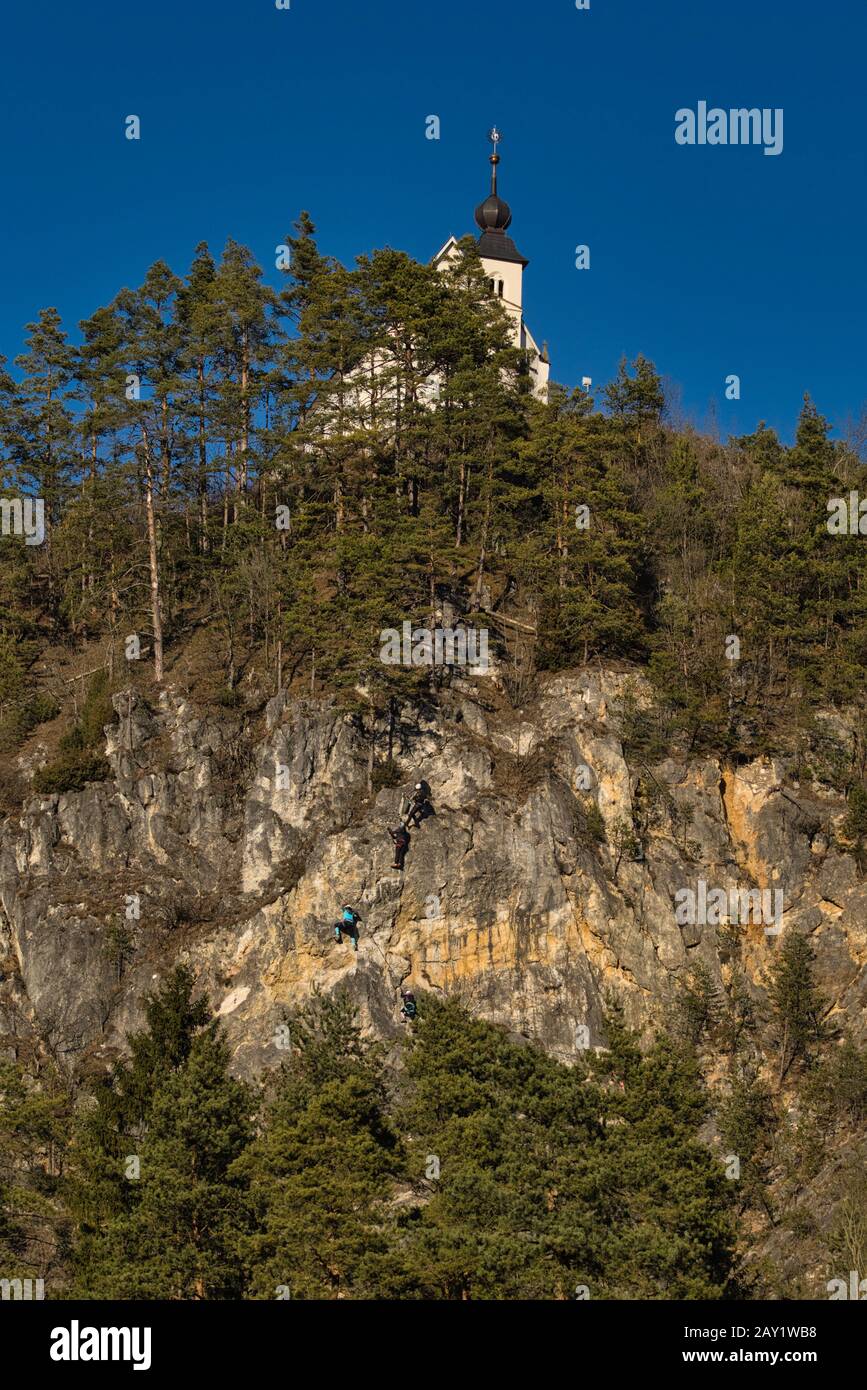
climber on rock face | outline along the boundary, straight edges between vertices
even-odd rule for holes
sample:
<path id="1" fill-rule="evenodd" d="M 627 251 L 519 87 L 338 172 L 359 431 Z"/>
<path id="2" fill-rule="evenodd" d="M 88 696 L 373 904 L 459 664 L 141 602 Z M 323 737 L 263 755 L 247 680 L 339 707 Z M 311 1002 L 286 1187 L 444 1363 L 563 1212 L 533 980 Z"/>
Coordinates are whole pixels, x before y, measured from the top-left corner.
<path id="1" fill-rule="evenodd" d="M 406 826 L 402 825 L 397 828 L 388 832 L 394 844 L 394 862 L 392 867 L 399 870 L 403 870 L 405 857 L 410 844 L 410 836 Z"/>
<path id="2" fill-rule="evenodd" d="M 334 926 L 335 937 L 338 942 L 342 942 L 344 934 L 348 936 L 352 942 L 354 950 L 358 950 L 358 942 L 360 919 L 357 913 L 349 905 L 344 905 L 342 909 L 342 920 Z"/>
<path id="3" fill-rule="evenodd" d="M 417 1014 L 417 1006 L 412 992 L 401 990 L 401 995 L 402 1003 L 401 1014 L 408 1022 L 414 1020 Z"/>
<path id="4" fill-rule="evenodd" d="M 422 780 L 415 784 L 411 800 L 410 810 L 407 819 L 407 825 L 413 825 L 417 827 L 426 816 L 433 813 L 433 809 L 430 804 L 431 790 L 429 785 L 426 781 Z"/>

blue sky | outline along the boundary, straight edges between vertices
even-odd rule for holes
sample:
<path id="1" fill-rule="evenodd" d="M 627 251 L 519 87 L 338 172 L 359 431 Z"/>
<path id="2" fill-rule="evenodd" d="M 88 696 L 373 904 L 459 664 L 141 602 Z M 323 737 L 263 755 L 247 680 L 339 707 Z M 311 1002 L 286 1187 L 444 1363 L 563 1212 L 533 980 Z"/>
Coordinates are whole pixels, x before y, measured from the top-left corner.
<path id="1" fill-rule="evenodd" d="M 486 131 L 496 122 L 503 134 L 500 192 L 513 206 L 513 238 L 531 263 L 525 278 L 525 315 L 536 338 L 548 340 L 556 380 L 610 380 L 621 355 L 643 351 L 682 392 L 683 406 L 701 424 L 714 417 L 722 435 L 750 431 L 762 417 L 790 439 L 804 389 L 838 427 L 867 403 L 863 65 L 867 42 L 867 6 L 858 0 L 595 0 L 580 12 L 572 0 L 439 0 L 293 0 L 287 12 L 268 0 L 41 1 L 6 12 L 0 83 L 5 183 L 0 351 L 10 359 L 22 348 L 24 322 L 54 304 L 77 341 L 77 323 L 125 284 L 137 284 L 158 256 L 184 274 L 200 239 L 217 252 L 229 235 L 251 247 L 275 284 L 274 253 L 301 207 L 311 210 L 322 249 L 343 259 L 388 244 L 427 260 L 447 238 L 473 229 L 472 212 L 488 186 Z M 674 142 L 675 112 L 703 100 L 720 107 L 784 108 L 784 149 L 776 158 L 755 147 L 683 147 Z M 590 244 L 591 270 L 575 270 L 576 245 Z M 128 114 L 142 118 L 141 141 L 124 139 Z M 425 118 L 435 113 L 441 120 L 441 140 L 425 139 Z M 725 400 L 725 378 L 741 378 L 741 400 Z"/>

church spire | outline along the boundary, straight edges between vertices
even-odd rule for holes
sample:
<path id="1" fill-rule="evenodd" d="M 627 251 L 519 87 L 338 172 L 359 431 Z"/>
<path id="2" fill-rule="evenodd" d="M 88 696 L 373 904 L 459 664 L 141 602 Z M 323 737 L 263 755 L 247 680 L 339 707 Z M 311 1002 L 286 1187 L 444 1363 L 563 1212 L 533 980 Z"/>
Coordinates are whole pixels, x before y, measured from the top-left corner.
<path id="1" fill-rule="evenodd" d="M 506 232 L 512 221 L 512 214 L 509 205 L 499 197 L 497 189 L 497 173 L 500 160 L 498 146 L 502 137 L 496 126 L 488 134 L 494 150 L 489 158 L 491 166 L 491 193 L 475 210 L 475 220 L 481 231 L 478 243 L 479 254 L 484 258 L 528 264 Z"/>
<path id="2" fill-rule="evenodd" d="M 508 204 L 497 195 L 497 170 L 500 160 L 498 145 L 502 137 L 495 126 L 488 135 L 494 149 L 490 157 L 491 171 L 491 193 L 475 211 L 475 220 L 483 233 L 504 233 L 511 223 L 512 215 Z"/>
<path id="3" fill-rule="evenodd" d="M 492 167 L 491 182 L 491 192 L 493 196 L 497 196 L 497 167 L 500 161 L 500 157 L 497 150 L 497 147 L 501 137 L 500 133 L 495 125 L 489 133 L 489 139 L 491 140 L 493 148 L 490 158 L 490 162 Z"/>

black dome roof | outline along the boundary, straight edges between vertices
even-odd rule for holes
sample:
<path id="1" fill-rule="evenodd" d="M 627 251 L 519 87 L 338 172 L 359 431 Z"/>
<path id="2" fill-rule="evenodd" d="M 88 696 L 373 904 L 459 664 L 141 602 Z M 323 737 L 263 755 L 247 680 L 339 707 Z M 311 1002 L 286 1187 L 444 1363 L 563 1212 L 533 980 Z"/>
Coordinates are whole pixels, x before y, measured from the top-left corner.
<path id="1" fill-rule="evenodd" d="M 495 149 L 490 156 L 491 172 L 491 190 L 489 196 L 475 209 L 475 220 L 481 231 L 477 244 L 479 253 L 483 258 L 518 263 L 525 267 L 528 263 L 506 232 L 512 221 L 511 207 L 497 194 L 497 168 L 500 162 L 497 147 L 501 137 L 495 127 L 489 134 Z"/>
<path id="2" fill-rule="evenodd" d="M 512 222 L 512 214 L 509 205 L 493 191 L 475 210 L 475 220 L 482 232 L 497 231 L 504 232 Z"/>

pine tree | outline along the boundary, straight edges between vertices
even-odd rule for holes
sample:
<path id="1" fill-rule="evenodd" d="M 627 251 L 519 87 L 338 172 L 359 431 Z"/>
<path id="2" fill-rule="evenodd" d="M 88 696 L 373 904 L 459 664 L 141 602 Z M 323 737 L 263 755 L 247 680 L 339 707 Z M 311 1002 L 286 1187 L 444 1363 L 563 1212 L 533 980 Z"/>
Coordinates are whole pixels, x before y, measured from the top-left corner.
<path id="1" fill-rule="evenodd" d="M 427 1200 L 404 1218 L 407 1266 L 424 1298 L 572 1298 L 578 1285 L 587 1285 L 593 1297 L 720 1297 L 732 1282 L 734 1233 L 724 1176 L 697 1136 L 709 1108 L 694 1060 L 662 1039 L 645 1056 L 616 1012 L 608 1021 L 609 1050 L 595 1066 L 596 1083 L 580 1067 L 566 1068 L 533 1047 L 515 1045 L 502 1030 L 469 1018 L 457 1005 L 424 1000 L 407 1069 L 408 1093 L 402 1120 L 411 1136 L 410 1171 Z"/>
<path id="2" fill-rule="evenodd" d="M 631 376 L 625 356 L 620 360 L 616 380 L 603 388 L 603 398 L 612 416 L 632 440 L 637 456 L 653 427 L 658 424 L 665 405 L 665 399 L 661 382 L 653 364 L 640 353 L 633 363 Z"/>
<path id="3" fill-rule="evenodd" d="M 183 339 L 181 368 L 183 383 L 183 407 L 188 423 L 188 431 L 195 439 L 192 456 L 187 462 L 186 493 L 194 497 L 198 524 L 198 549 L 204 554 L 210 549 L 209 512 L 211 427 L 213 412 L 215 362 L 218 350 L 218 328 L 219 310 L 214 301 L 215 264 L 206 243 L 200 243 L 184 285 L 178 293 L 178 320 Z"/>
<path id="4" fill-rule="evenodd" d="M 49 1071 L 37 1085 L 20 1064 L 3 1059 L 0 1063 L 0 1270 L 4 1279 L 45 1279 L 48 1293 L 56 1277 L 62 1278 L 62 1259 L 65 1240 L 65 1222 L 61 1201 L 66 1134 L 69 1121 L 69 1101 L 58 1077 Z"/>
<path id="5" fill-rule="evenodd" d="M 737 1193 L 742 1207 L 760 1208 L 773 1220 L 774 1211 L 769 1192 L 770 1178 L 774 1160 L 774 1139 L 779 1124 L 770 1090 L 762 1081 L 750 1073 L 742 1071 L 734 1076 L 728 1093 L 719 1108 L 718 1125 L 723 1144 L 729 1147 L 739 1166 Z"/>
<path id="6" fill-rule="evenodd" d="M 564 666 L 602 655 L 635 655 L 643 649 L 643 625 L 638 591 L 644 551 L 644 523 L 631 504 L 626 483 L 617 465 L 608 459 L 598 421 L 590 416 L 587 394 L 577 391 L 567 398 L 555 394 L 521 456 L 525 467 L 529 464 L 542 480 L 542 494 L 555 541 L 544 569 L 539 621 L 541 637 L 539 655 L 541 666 Z"/>
<path id="7" fill-rule="evenodd" d="M 702 962 L 692 968 L 680 987 L 676 1001 L 675 1022 L 677 1034 L 692 1047 L 698 1046 L 712 1031 L 718 1019 L 721 1005 L 720 990 L 714 981 L 707 967 Z"/>
<path id="8" fill-rule="evenodd" d="M 214 336 L 216 365 L 215 397 L 212 412 L 216 426 L 215 437 L 221 439 L 227 490 L 233 487 L 243 497 L 257 469 L 253 423 L 254 413 L 261 396 L 263 378 L 271 347 L 272 320 L 277 298 L 262 282 L 262 273 L 248 249 L 229 239 L 210 287 L 211 327 Z"/>
<path id="9" fill-rule="evenodd" d="M 128 1158 L 139 1156 L 156 1096 L 169 1079 L 187 1062 L 196 1035 L 207 1025 L 210 1015 L 205 999 L 193 1000 L 193 977 L 185 967 L 177 967 L 160 988 L 144 1001 L 146 1030 L 129 1035 L 130 1060 L 117 1063 L 108 1077 L 96 1086 L 91 1104 L 82 1111 L 76 1128 L 75 1161 L 66 1197 L 75 1221 L 73 1257 L 76 1285 L 82 1296 L 101 1296 L 98 1291 L 118 1276 L 123 1256 L 114 1244 L 113 1223 L 131 1216 L 141 1191 L 127 1175 Z"/>
<path id="10" fill-rule="evenodd" d="M 129 555 L 136 547 L 135 533 L 126 513 L 130 502 L 127 480 L 118 465 L 122 447 L 119 437 L 125 407 L 122 350 L 122 324 L 113 306 L 101 308 L 79 325 L 84 339 L 78 353 L 74 396 L 84 410 L 79 425 L 82 449 L 82 464 L 79 487 L 65 509 L 54 537 L 62 592 L 62 613 L 74 633 L 98 632 L 106 621 L 113 631 L 120 623 L 131 580 L 124 577 Z"/>
<path id="11" fill-rule="evenodd" d="M 608 1297 L 715 1299 L 729 1295 L 736 1287 L 735 1228 L 731 1207 L 732 1194 L 721 1167 L 699 1140 L 699 1132 L 709 1110 L 709 1101 L 694 1054 L 679 1043 L 660 1036 L 643 1056 L 617 1010 L 609 1011 L 606 1026 L 610 1051 L 599 1058 L 596 1069 L 614 1083 L 613 1106 L 620 1122 L 606 1128 L 602 1192 L 617 1193 L 617 1210 L 611 1210 L 603 1276 Z"/>
<path id="12" fill-rule="evenodd" d="M 183 330 L 178 318 L 177 300 L 183 284 L 164 262 L 159 261 L 149 268 L 142 286 L 136 291 L 122 290 L 114 303 L 122 328 L 122 354 L 126 378 L 131 384 L 125 393 L 124 427 L 131 456 L 130 469 L 143 504 L 148 578 L 148 606 L 153 644 L 154 678 L 160 684 L 164 677 L 166 596 L 161 559 L 165 529 L 170 527 L 175 466 L 183 452 Z"/>
<path id="13" fill-rule="evenodd" d="M 797 428 L 795 445 L 789 455 L 786 466 L 787 481 L 808 496 L 810 500 L 818 503 L 821 513 L 825 512 L 824 505 L 834 480 L 835 464 L 835 449 L 828 439 L 830 428 L 828 423 L 820 414 L 809 394 L 805 394 Z"/>
<path id="14" fill-rule="evenodd" d="M 52 601 L 55 581 L 51 547 L 53 531 L 69 498 L 80 468 L 76 424 L 70 404 L 73 398 L 76 367 L 76 352 L 68 343 L 58 312 L 52 308 L 42 310 L 36 322 L 27 325 L 26 352 L 15 358 L 15 365 L 23 375 L 10 401 L 11 419 L 7 421 L 6 431 L 12 472 L 19 494 L 38 498 L 44 504 L 46 561 Z"/>
<path id="15" fill-rule="evenodd" d="M 347 1000 L 316 997 L 290 1024 L 295 1052 L 291 1062 L 283 1068 L 265 1115 L 264 1129 L 237 1164 L 234 1173 L 247 1184 L 257 1230 L 244 1241 L 254 1296 L 267 1299 L 286 1288 L 293 1299 L 373 1298 L 382 1292 L 391 1262 L 385 1202 L 400 1164 L 400 1145 L 387 1115 L 381 1049 L 363 1040 Z"/>
<path id="16" fill-rule="evenodd" d="M 815 951 L 806 937 L 790 930 L 783 938 L 773 966 L 769 995 L 772 1007 L 778 1053 L 778 1086 L 782 1083 L 795 1062 L 808 1067 L 813 1058 L 815 1047 L 830 1035 L 824 1020 L 825 1006 L 814 980 Z"/>
<path id="17" fill-rule="evenodd" d="M 114 1296 L 137 1299 L 235 1299 L 245 1295 L 237 1245 L 246 1225 L 244 1184 L 232 1170 L 252 1138 L 253 1100 L 249 1087 L 229 1077 L 229 1049 L 213 1022 L 193 1039 L 187 1059 L 167 1079 L 155 1096 L 141 1148 L 137 1198 L 132 1208 L 109 1225 L 109 1244 L 123 1262 L 107 1272 Z"/>
<path id="18" fill-rule="evenodd" d="M 585 1173 L 592 1162 L 591 1137 L 599 1132 L 599 1099 L 591 1088 L 582 1089 L 580 1073 L 564 1068 L 534 1048 L 514 1045 L 503 1030 L 469 1017 L 456 1003 L 439 1003 L 427 997 L 420 1002 L 419 1021 L 406 1067 L 408 1091 L 401 1124 L 411 1134 L 410 1173 L 424 1202 L 404 1218 L 406 1263 L 416 1295 L 428 1299 L 502 1299 L 528 1297 L 568 1297 L 592 1266 L 591 1215 L 576 1205 L 589 1189 Z"/>

